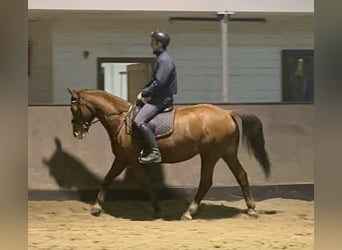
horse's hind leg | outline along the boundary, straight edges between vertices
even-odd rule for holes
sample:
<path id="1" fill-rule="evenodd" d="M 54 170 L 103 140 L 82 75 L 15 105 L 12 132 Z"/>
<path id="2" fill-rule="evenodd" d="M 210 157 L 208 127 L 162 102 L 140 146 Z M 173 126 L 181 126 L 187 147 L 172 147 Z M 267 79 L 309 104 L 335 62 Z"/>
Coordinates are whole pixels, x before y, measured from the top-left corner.
<path id="1" fill-rule="evenodd" d="M 193 201 L 191 203 L 186 212 L 182 215 L 181 219 L 184 220 L 191 220 L 193 215 L 197 212 L 199 206 L 201 201 L 207 193 L 210 188 L 212 185 L 213 172 L 215 165 L 219 159 L 219 157 L 214 156 L 205 154 L 201 154 L 201 177 L 199 187 Z"/>
<path id="2" fill-rule="evenodd" d="M 248 210 L 248 214 L 252 215 L 256 214 L 255 207 L 255 202 L 253 197 L 250 191 L 250 188 L 247 176 L 247 174 L 243 168 L 237 157 L 237 156 L 236 152 L 228 152 L 222 157 L 223 159 L 228 165 L 235 177 L 242 190 L 244 197 Z"/>
<path id="3" fill-rule="evenodd" d="M 116 177 L 120 175 L 127 165 L 126 161 L 115 158 L 111 168 L 105 177 L 103 182 L 102 184 L 95 203 L 91 210 L 91 214 L 95 216 L 99 216 L 102 211 L 102 208 L 107 190 L 110 184 Z"/>

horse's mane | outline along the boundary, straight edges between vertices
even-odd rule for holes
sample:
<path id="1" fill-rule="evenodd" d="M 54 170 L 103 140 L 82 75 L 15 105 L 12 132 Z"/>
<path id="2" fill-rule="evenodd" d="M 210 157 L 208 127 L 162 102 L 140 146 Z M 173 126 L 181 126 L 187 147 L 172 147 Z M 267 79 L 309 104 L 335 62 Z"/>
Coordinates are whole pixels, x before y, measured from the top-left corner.
<path id="1" fill-rule="evenodd" d="M 128 110 L 128 109 L 131 104 L 127 101 L 120 97 L 114 95 L 110 93 L 103 90 L 93 89 L 83 89 L 79 91 L 80 94 L 84 93 L 92 95 L 102 99 L 107 102 L 112 104 L 113 105 L 117 108 L 121 110 Z"/>

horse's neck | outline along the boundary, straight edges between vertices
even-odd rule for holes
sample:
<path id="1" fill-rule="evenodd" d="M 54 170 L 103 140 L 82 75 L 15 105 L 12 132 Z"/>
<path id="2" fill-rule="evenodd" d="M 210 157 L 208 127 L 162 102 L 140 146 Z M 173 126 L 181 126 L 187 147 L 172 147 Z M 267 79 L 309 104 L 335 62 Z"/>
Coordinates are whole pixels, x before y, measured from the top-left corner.
<path id="1" fill-rule="evenodd" d="M 120 113 L 127 111 L 129 107 L 129 103 L 125 103 L 124 101 L 114 97 L 112 98 L 107 98 L 102 95 L 100 96 L 90 95 L 86 98 L 93 111 L 95 115 L 101 122 L 104 127 L 107 131 L 110 137 L 115 137 L 115 134 L 119 127 L 122 121 L 123 117 Z"/>
<path id="2" fill-rule="evenodd" d="M 104 116 L 107 116 L 114 113 L 118 113 L 127 111 L 129 107 L 129 103 L 126 103 L 125 101 L 115 97 L 114 96 L 111 98 L 104 95 L 96 95 L 91 93 L 87 95 L 87 102 L 89 103 L 93 110 L 96 116 L 100 119 Z"/>

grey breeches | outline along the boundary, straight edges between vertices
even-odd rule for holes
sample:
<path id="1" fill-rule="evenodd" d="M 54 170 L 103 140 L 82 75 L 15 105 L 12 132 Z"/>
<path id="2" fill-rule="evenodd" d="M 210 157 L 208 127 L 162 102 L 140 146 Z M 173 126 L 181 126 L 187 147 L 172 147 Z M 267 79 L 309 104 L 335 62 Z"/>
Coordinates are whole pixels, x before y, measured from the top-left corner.
<path id="1" fill-rule="evenodd" d="M 152 120 L 152 119 L 159 111 L 159 107 L 157 106 L 146 103 L 140 110 L 136 116 L 134 120 L 135 125 L 139 128 L 141 124 L 147 123 Z"/>

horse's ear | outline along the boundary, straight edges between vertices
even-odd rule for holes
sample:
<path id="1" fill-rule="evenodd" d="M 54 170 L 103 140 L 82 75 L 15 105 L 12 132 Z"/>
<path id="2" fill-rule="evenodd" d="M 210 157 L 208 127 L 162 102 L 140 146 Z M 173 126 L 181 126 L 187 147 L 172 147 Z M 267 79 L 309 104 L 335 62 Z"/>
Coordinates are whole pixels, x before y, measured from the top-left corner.
<path id="1" fill-rule="evenodd" d="M 61 140 L 57 137 L 54 138 L 54 139 L 57 150 L 61 150 L 60 151 L 62 150 Z"/>
<path id="2" fill-rule="evenodd" d="M 73 89 L 68 88 L 67 87 L 68 91 L 72 97 L 77 97 L 77 91 L 76 90 L 72 88 Z"/>

